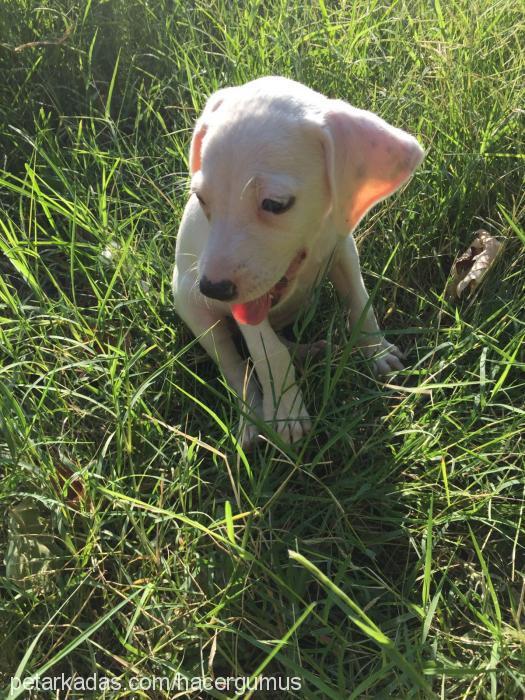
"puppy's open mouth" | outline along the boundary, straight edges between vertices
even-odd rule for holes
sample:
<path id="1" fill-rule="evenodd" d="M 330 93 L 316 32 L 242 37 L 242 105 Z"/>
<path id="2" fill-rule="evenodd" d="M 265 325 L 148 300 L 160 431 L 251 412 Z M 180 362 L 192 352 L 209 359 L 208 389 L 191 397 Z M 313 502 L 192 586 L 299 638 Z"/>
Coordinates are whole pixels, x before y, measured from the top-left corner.
<path id="1" fill-rule="evenodd" d="M 258 325 L 266 318 L 271 308 L 279 303 L 286 294 L 298 271 L 307 254 L 303 248 L 293 259 L 283 277 L 265 293 L 256 299 L 244 303 L 231 305 L 232 314 L 236 321 L 241 324 Z"/>

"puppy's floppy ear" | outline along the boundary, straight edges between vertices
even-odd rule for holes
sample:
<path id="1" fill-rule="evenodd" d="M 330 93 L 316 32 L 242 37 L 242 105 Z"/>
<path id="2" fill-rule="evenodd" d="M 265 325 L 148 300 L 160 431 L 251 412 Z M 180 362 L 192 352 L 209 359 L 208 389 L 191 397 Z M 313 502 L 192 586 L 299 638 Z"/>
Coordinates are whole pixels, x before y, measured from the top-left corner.
<path id="1" fill-rule="evenodd" d="M 392 194 L 402 185 L 408 181 L 423 158 L 424 152 L 415 138 L 400 129 L 395 128 L 373 113 L 353 107 L 341 100 L 328 100 L 323 117 L 323 141 L 335 220 L 345 235 L 356 227 L 361 219 L 375 204 Z"/>
<path id="2" fill-rule="evenodd" d="M 191 140 L 189 156 L 190 174 L 192 175 L 196 172 L 201 169 L 201 157 L 203 142 L 205 136 L 210 122 L 213 118 L 213 113 L 217 111 L 223 104 L 226 100 L 230 99 L 232 92 L 237 88 L 224 88 L 212 94 L 208 99 L 202 114 L 196 123 Z"/>

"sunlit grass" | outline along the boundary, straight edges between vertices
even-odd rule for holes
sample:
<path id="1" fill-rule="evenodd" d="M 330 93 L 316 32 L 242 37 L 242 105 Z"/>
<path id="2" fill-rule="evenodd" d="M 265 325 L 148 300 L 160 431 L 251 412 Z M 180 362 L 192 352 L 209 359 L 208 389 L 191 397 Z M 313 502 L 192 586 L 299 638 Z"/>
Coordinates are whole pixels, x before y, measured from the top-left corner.
<path id="1" fill-rule="evenodd" d="M 525 690 L 523 659 L 524 354 L 523 107 L 523 14 L 518 2 L 391 3 L 163 2 L 53 3 L 50 9 L 12 0 L 0 8 L 0 148 L 0 354 L 0 455 L 3 478 L 0 495 L 6 515 L 23 499 L 36 506 L 52 532 L 58 552 L 50 573 L 25 584 L 12 576 L 2 578 L 0 666 L 5 687 L 13 675 L 102 674 L 119 680 L 125 690 L 130 677 L 276 674 L 302 677 L 303 688 L 271 697 L 326 698 L 500 698 L 521 696 Z M 354 346 L 335 295 L 325 284 L 296 326 L 302 339 L 328 339 L 328 356 L 309 361 L 301 379 L 315 429 L 302 443 L 286 448 L 268 431 L 268 443 L 246 456 L 234 440 L 239 413 L 215 367 L 173 312 L 170 284 L 176 234 L 187 191 L 187 149 L 194 120 L 213 89 L 267 74 L 283 74 L 375 112 L 418 136 L 429 153 L 409 188 L 368 215 L 358 233 L 366 280 L 383 327 L 408 355 L 407 370 L 384 386 L 376 382 Z M 451 263 L 481 226 L 506 241 L 504 254 L 475 297 L 452 303 L 443 295 Z M 1 540 L 6 563 L 13 561 L 6 521 Z M 14 49 L 33 41 L 52 41 L 48 44 Z M 64 43 L 52 45 L 70 27 Z M 235 697 L 214 690 L 211 697 Z"/>

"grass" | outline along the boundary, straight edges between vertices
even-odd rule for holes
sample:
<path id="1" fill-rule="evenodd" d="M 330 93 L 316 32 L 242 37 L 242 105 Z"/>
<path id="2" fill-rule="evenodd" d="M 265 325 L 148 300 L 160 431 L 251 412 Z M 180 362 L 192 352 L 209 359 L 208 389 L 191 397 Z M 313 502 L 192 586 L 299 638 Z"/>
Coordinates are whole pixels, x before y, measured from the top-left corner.
<path id="1" fill-rule="evenodd" d="M 525 694 L 523 610 L 524 406 L 524 247 L 523 12 L 518 0 L 433 2 L 331 2 L 131 0 L 32 3 L 27 0 L 5 0 L 0 9 L 0 166 L 0 437 L 3 571 L 0 580 L 0 674 L 7 689 L 12 677 L 104 674 L 123 686 L 94 696 L 127 698 L 130 679 L 157 676 L 299 676 L 303 688 L 267 694 L 271 698 L 514 698 Z M 333 291 L 325 284 L 298 323 L 300 336 L 330 341 L 327 359 L 312 361 L 303 372 L 304 392 L 316 428 L 304 441 L 290 448 L 271 440 L 249 455 L 242 454 L 228 429 L 238 419 L 227 390 L 214 367 L 173 312 L 170 284 L 176 234 L 187 191 L 187 150 L 193 122 L 212 90 L 266 74 L 284 74 L 377 113 L 418 136 L 429 154 L 409 187 L 369 215 L 358 230 L 363 266 L 382 326 L 408 354 L 408 369 L 382 386 L 355 350 Z M 443 293 L 451 263 L 481 226 L 506 241 L 504 254 L 475 297 L 452 303 Z M 232 688 L 184 693 L 180 697 L 252 697 Z M 156 690 L 135 697 L 172 698 L 175 692 Z"/>

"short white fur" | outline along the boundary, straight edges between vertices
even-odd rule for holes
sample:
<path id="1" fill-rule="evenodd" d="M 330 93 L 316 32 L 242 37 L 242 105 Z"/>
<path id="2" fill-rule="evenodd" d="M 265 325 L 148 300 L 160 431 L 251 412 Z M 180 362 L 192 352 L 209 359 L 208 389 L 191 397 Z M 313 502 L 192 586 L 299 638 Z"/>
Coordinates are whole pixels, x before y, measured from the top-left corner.
<path id="1" fill-rule="evenodd" d="M 408 181 L 424 156 L 416 139 L 368 111 L 357 109 L 340 100 L 332 100 L 292 80 L 268 76 L 237 87 L 222 89 L 210 97 L 196 125 L 190 148 L 191 191 L 177 238 L 173 288 L 176 310 L 220 368 L 241 401 L 249 420 L 242 422 L 242 442 L 246 448 L 257 439 L 258 430 L 249 415 L 271 422 L 287 443 L 300 439 L 310 429 L 310 419 L 298 386 L 288 349 L 275 332 L 292 321 L 320 277 L 326 272 L 348 309 L 351 322 L 361 321 L 361 345 L 368 356 L 375 357 L 375 369 L 380 375 L 402 368 L 400 351 L 383 338 L 368 300 L 352 232 L 369 209 Z M 240 324 L 259 382 L 249 373 L 247 364 L 238 353 L 225 318 L 231 315 L 231 302 L 203 296 L 199 288 L 200 279 L 233 281 L 236 291 L 235 303 L 247 303 L 265 294 L 282 279 L 300 250 L 307 254 L 281 300 L 258 325 Z M 263 199 L 290 201 L 294 203 L 282 215 L 263 210 Z"/>

